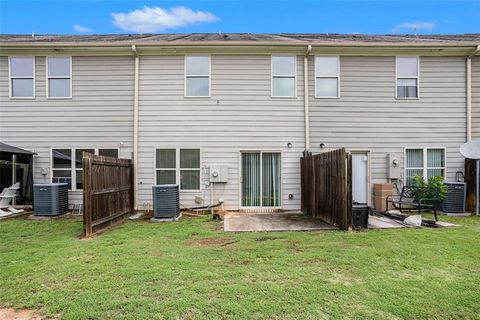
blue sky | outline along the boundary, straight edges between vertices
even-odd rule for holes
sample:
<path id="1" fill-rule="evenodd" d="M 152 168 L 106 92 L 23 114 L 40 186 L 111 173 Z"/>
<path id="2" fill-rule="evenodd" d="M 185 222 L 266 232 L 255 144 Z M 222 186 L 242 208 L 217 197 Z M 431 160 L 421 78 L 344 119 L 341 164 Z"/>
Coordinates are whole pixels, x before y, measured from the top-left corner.
<path id="1" fill-rule="evenodd" d="M 344 1 L 242 1 L 104 1 L 100 0 L 82 1 L 21 1 L 0 0 L 0 33 L 45 34 L 82 34 L 145 33 L 236 32 L 267 33 L 289 32 L 294 33 L 361 33 L 374 34 L 397 33 L 444 34 L 480 32 L 480 1 L 357 1 L 350 2 Z"/>

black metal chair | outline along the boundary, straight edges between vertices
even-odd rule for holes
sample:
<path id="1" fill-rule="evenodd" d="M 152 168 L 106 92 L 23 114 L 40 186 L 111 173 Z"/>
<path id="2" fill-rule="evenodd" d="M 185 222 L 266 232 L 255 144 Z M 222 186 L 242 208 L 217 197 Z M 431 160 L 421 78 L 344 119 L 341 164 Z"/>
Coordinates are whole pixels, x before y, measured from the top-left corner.
<path id="1" fill-rule="evenodd" d="M 421 190 L 422 188 L 414 186 L 404 186 L 402 190 L 400 195 L 391 195 L 387 196 L 386 201 L 386 209 L 390 203 L 396 208 L 398 208 L 403 214 L 403 210 L 417 210 L 419 215 L 422 209 L 432 211 L 432 209 L 434 213 L 435 221 L 438 221 L 437 216 L 437 208 L 440 203 L 439 196 L 439 190 L 436 190 L 435 194 L 433 198 L 418 198 L 417 195 L 421 194 Z"/>

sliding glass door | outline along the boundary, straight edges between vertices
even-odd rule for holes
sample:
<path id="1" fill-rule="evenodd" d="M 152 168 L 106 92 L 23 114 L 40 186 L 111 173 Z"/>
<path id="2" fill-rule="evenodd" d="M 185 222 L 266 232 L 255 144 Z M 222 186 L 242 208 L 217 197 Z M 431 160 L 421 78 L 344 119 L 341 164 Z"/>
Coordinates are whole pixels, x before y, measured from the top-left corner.
<path id="1" fill-rule="evenodd" d="M 242 190 L 242 197 L 241 201 L 242 207 L 280 207 L 281 203 L 281 154 L 277 152 L 242 152 L 241 156 Z"/>

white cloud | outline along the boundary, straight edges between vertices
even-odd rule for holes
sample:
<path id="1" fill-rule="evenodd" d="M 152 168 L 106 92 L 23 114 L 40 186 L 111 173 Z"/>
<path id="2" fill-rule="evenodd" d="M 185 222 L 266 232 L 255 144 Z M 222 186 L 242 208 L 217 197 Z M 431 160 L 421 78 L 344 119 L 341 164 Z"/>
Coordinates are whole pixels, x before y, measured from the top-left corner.
<path id="1" fill-rule="evenodd" d="M 193 11 L 192 9 L 181 6 L 168 9 L 164 9 L 160 7 L 151 7 L 145 6 L 141 9 L 137 9 L 127 13 L 112 13 L 113 20 L 113 24 L 124 31 L 140 33 L 153 33 L 175 28 L 204 23 L 209 23 L 221 20 L 210 12 L 204 11 Z"/>
<path id="2" fill-rule="evenodd" d="M 417 32 L 423 30 L 430 31 L 434 29 L 435 29 L 436 25 L 434 22 L 425 22 L 419 21 L 417 22 L 405 22 L 398 24 L 393 28 L 393 32 L 399 32 L 410 31 Z"/>
<path id="3" fill-rule="evenodd" d="M 81 33 L 93 33 L 94 31 L 93 29 L 79 25 L 80 24 L 75 24 L 73 27 L 74 30 Z"/>

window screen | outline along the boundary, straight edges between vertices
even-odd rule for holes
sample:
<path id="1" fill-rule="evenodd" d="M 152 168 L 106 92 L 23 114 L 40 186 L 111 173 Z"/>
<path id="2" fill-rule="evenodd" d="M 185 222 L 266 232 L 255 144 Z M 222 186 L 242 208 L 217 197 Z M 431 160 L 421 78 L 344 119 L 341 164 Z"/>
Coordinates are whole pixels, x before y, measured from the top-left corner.
<path id="1" fill-rule="evenodd" d="M 10 57 L 10 92 L 12 98 L 34 98 L 34 72 L 35 66 L 34 57 Z"/>
<path id="2" fill-rule="evenodd" d="M 156 184 L 176 184 L 176 149 L 156 149 Z"/>
<path id="3" fill-rule="evenodd" d="M 272 56 L 271 60 L 272 74 L 272 97 L 293 97 L 297 94 L 295 93 L 296 65 L 296 58 L 293 56 Z"/>
<path id="4" fill-rule="evenodd" d="M 200 178 L 201 174 L 200 153 L 200 149 L 157 149 L 155 162 L 156 168 L 156 184 L 179 184 L 181 190 L 200 190 Z"/>
<path id="5" fill-rule="evenodd" d="M 326 97 L 327 98 L 334 97 L 334 98 L 339 96 L 339 57 L 331 57 L 315 56 L 315 96 L 318 98 Z"/>
<path id="6" fill-rule="evenodd" d="M 419 62 L 419 57 L 397 57 L 396 59 L 397 89 L 397 98 L 407 99 L 408 98 L 418 98 L 418 86 L 419 72 L 418 68 Z"/>
<path id="7" fill-rule="evenodd" d="M 180 149 L 180 186 L 182 190 L 200 190 L 200 149 Z"/>
<path id="8" fill-rule="evenodd" d="M 47 61 L 48 69 L 47 67 L 48 89 L 48 97 L 53 98 L 67 98 L 71 97 L 71 57 L 47 57 Z"/>
<path id="9" fill-rule="evenodd" d="M 185 95 L 188 97 L 206 97 L 210 96 L 210 56 L 185 56 L 185 70 L 186 74 L 185 91 Z"/>

